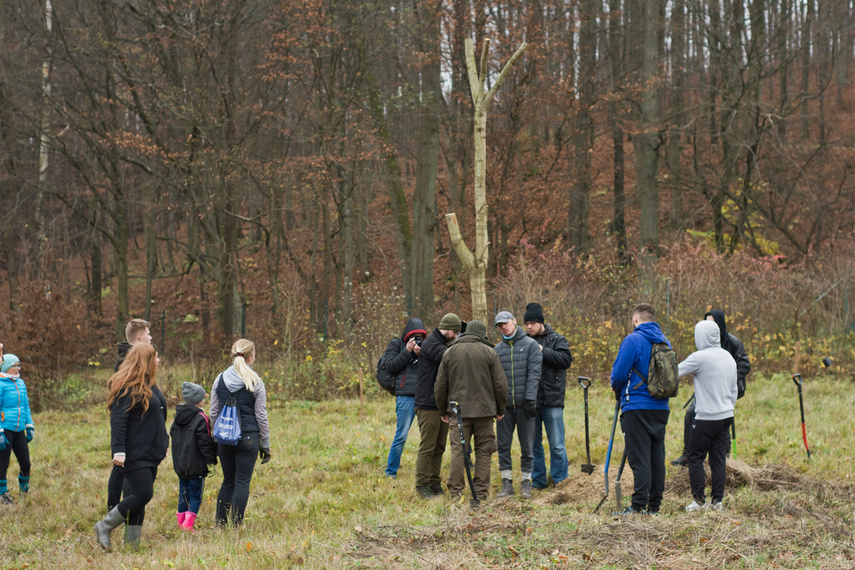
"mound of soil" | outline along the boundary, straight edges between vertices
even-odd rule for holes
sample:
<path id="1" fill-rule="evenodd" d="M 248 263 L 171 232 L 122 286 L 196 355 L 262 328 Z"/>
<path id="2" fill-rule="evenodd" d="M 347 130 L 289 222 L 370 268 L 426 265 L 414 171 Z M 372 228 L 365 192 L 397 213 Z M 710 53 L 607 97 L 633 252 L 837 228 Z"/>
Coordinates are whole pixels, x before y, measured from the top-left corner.
<path id="1" fill-rule="evenodd" d="M 789 467 L 781 464 L 773 464 L 756 467 L 739 460 L 728 459 L 726 463 L 726 488 L 747 487 L 764 491 L 796 488 L 804 485 L 804 478 Z M 688 468 L 682 468 L 674 472 L 666 481 L 666 494 L 682 495 L 690 494 Z M 705 462 L 704 466 L 705 470 L 706 484 L 710 486 L 710 471 L 708 466 Z"/>
<path id="2" fill-rule="evenodd" d="M 598 502 L 603 497 L 605 484 L 603 470 L 603 466 L 595 466 L 594 473 L 589 475 L 580 472 L 572 473 L 552 489 L 541 493 L 533 502 L 537 504 L 562 504 L 581 501 Z M 621 486 L 623 494 L 628 497 L 632 494 L 634 483 L 632 471 L 627 464 L 621 478 Z M 609 471 L 609 492 L 613 495 L 619 465 L 611 464 Z"/>

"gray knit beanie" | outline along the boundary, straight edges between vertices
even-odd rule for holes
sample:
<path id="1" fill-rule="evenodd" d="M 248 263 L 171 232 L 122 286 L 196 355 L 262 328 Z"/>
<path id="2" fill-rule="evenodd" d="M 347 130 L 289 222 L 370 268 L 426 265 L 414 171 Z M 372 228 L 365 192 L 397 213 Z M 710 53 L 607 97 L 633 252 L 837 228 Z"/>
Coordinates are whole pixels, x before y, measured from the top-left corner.
<path id="1" fill-rule="evenodd" d="M 184 382 L 182 385 L 182 395 L 186 404 L 191 405 L 197 405 L 204 400 L 206 392 L 204 388 L 197 384 L 189 382 Z"/>

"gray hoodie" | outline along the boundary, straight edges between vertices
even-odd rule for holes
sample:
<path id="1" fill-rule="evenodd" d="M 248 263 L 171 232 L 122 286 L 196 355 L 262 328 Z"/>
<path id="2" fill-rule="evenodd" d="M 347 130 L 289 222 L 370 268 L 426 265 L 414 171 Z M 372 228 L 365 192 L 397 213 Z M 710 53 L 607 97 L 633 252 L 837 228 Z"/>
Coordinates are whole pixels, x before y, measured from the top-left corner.
<path id="1" fill-rule="evenodd" d="M 734 406 L 737 399 L 737 379 L 736 362 L 730 354 L 720 346 L 720 330 L 716 322 L 703 320 L 695 325 L 695 343 L 698 350 L 687 357 L 678 367 L 680 377 L 693 373 L 696 404 L 696 419 L 710 421 L 732 418 L 734 414 Z"/>

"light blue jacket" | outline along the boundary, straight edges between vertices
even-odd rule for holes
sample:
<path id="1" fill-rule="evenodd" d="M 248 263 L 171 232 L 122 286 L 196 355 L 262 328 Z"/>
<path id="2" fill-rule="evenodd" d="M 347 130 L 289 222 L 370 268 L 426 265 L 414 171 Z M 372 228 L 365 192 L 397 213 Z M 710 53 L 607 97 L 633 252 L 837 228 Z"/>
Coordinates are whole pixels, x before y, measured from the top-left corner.
<path id="1" fill-rule="evenodd" d="M 2 429 L 17 432 L 22 432 L 27 424 L 33 424 L 32 417 L 25 384 L 21 378 L 12 378 L 0 376 L 0 423 Z"/>

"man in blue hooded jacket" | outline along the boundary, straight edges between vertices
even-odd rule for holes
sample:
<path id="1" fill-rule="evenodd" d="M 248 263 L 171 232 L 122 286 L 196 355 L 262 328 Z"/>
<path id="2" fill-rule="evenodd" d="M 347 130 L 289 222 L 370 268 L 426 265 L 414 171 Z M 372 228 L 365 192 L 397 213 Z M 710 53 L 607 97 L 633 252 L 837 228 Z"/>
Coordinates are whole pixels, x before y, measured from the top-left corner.
<path id="1" fill-rule="evenodd" d="M 631 506 L 626 509 L 625 514 L 640 513 L 657 514 L 663 497 L 665 478 L 665 435 L 669 414 L 669 400 L 654 398 L 648 390 L 645 380 L 648 376 L 651 352 L 654 343 L 665 343 L 672 346 L 655 320 L 655 310 L 650 304 L 642 303 L 634 308 L 632 314 L 633 331 L 622 342 L 611 372 L 611 386 L 620 402 L 621 412 L 621 429 L 624 435 L 628 461 L 634 477 L 634 489 Z"/>

